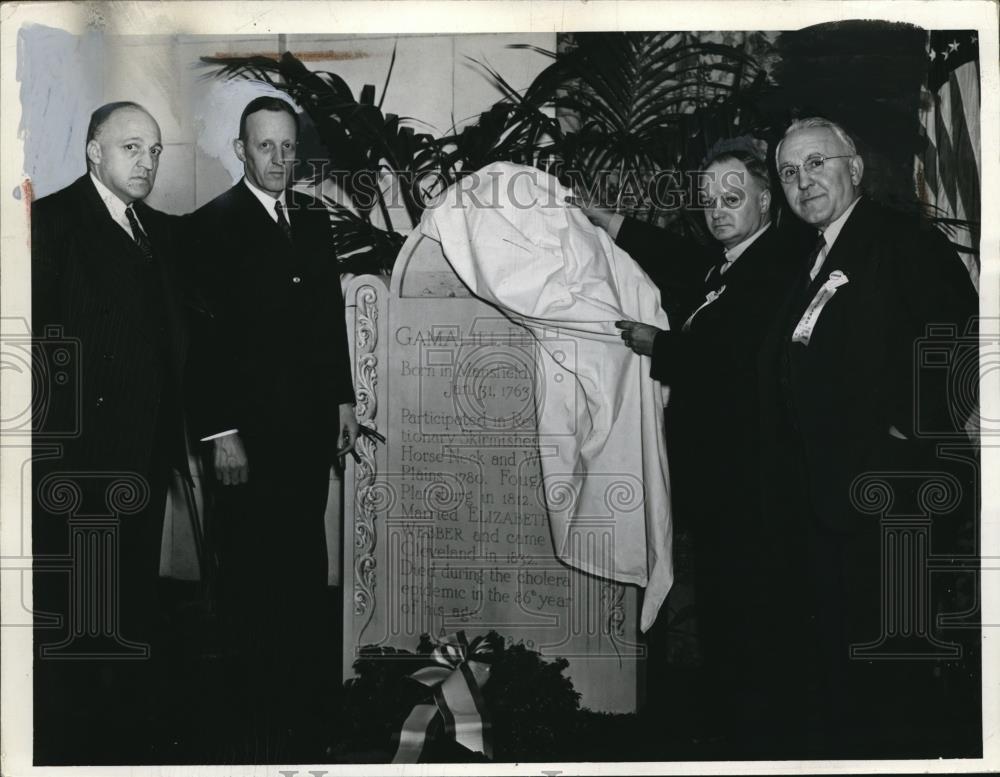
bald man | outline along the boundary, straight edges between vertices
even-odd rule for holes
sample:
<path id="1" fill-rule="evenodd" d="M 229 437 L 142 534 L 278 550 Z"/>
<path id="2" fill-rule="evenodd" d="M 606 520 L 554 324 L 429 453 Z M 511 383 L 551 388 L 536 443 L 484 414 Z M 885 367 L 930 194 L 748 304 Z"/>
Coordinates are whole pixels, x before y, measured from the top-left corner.
<path id="1" fill-rule="evenodd" d="M 186 337 L 180 316 L 170 218 L 143 203 L 154 185 L 163 147 L 158 123 L 141 105 L 122 101 L 99 107 L 90 118 L 85 147 L 87 172 L 69 186 L 32 204 L 32 281 L 33 331 L 43 341 L 36 350 L 34 507 L 33 534 L 35 562 L 35 748 L 36 764 L 150 762 L 162 694 L 156 690 L 162 650 L 158 643 L 157 584 L 168 479 L 173 467 L 188 477 L 180 399 Z"/>

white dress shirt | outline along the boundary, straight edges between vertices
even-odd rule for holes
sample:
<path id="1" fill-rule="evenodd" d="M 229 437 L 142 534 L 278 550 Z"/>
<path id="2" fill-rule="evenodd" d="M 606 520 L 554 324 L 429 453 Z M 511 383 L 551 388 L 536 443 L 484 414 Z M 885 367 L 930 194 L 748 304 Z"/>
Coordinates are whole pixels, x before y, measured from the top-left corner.
<path id="1" fill-rule="evenodd" d="M 275 203 L 280 202 L 286 218 L 290 225 L 290 214 L 286 202 L 286 191 L 284 190 L 276 197 L 272 194 L 256 187 L 244 176 L 243 181 L 247 187 L 262 204 L 272 220 L 277 224 L 278 218 L 275 208 Z"/>
<path id="2" fill-rule="evenodd" d="M 813 266 L 810 272 L 810 279 L 814 280 L 818 274 L 844 225 L 860 199 L 860 194 L 848 207 L 843 214 L 827 226 L 826 229 L 820 231 L 824 238 L 825 244 L 817 256 Z"/>
<path id="3" fill-rule="evenodd" d="M 135 241 L 135 237 L 125 212 L 129 206 L 124 202 L 90 172 L 90 177 L 102 201 L 107 208 L 112 219 Z M 141 229 L 146 230 L 134 209 L 132 210 Z"/>
<path id="4" fill-rule="evenodd" d="M 770 226 L 770 221 L 751 235 L 736 245 L 724 251 L 725 261 L 718 269 L 720 278 Z M 715 289 L 710 290 L 706 295 L 704 300 L 699 307 L 694 310 L 683 324 L 682 331 L 688 331 L 696 315 L 720 297 L 726 289 L 726 285 L 724 284 Z M 707 283 L 712 274 L 716 269 L 715 265 L 708 270 L 704 280 Z"/>
<path id="5" fill-rule="evenodd" d="M 725 250 L 725 261 L 720 268 L 720 275 L 725 273 L 735 262 L 763 233 L 770 226 L 770 222 L 768 221 L 754 233 L 733 247 Z"/>

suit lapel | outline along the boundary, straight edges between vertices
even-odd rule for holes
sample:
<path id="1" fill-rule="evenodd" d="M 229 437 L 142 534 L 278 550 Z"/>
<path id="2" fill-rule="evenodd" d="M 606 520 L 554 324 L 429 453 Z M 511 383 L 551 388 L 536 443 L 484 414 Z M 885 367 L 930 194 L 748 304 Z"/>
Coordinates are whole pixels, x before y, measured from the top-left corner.
<path id="1" fill-rule="evenodd" d="M 246 182 L 242 180 L 233 187 L 232 191 L 236 208 L 245 214 L 248 223 L 260 237 L 272 242 L 280 239 L 283 243 L 287 244 L 285 237 L 273 216 L 264 205 L 250 190 Z M 290 216 L 290 222 L 294 234 L 295 225 L 294 216 Z"/>
<path id="2" fill-rule="evenodd" d="M 759 264 L 773 258 L 773 240 L 776 227 L 772 224 L 755 240 L 721 277 L 723 283 L 731 285 L 740 285 L 749 281 L 751 276 L 763 271 Z"/>
<path id="3" fill-rule="evenodd" d="M 869 224 L 871 217 L 870 202 L 863 196 L 848 218 L 815 278 L 810 280 L 809 275 L 810 267 L 803 267 L 801 276 L 794 286 L 794 290 L 788 308 L 789 319 L 794 313 L 794 319 L 788 327 L 794 326 L 812 302 L 817 293 L 835 271 L 843 272 L 850 279 L 869 270 L 864 259 L 868 254 L 864 246 L 870 236 Z"/>
<path id="4" fill-rule="evenodd" d="M 174 255 L 172 249 L 174 242 L 169 230 L 168 218 L 154 211 L 143 202 L 137 202 L 135 208 L 142 225 L 152 243 L 157 274 L 158 288 L 162 294 L 163 303 L 174 375 L 178 377 L 183 374 L 183 363 L 187 340 L 187 328 L 181 314 L 182 309 L 181 300 L 178 296 L 178 287 L 176 269 L 171 262 Z"/>
<path id="5" fill-rule="evenodd" d="M 840 271 L 850 276 L 867 271 L 866 260 L 868 253 L 865 246 L 870 236 L 869 223 L 871 219 L 870 202 L 864 198 L 858 203 L 844 225 L 833 246 L 829 248 L 827 256 L 815 279 L 809 285 L 809 299 L 834 271 Z"/>
<path id="6" fill-rule="evenodd" d="M 107 291 L 128 314 L 146 337 L 153 340 L 154 333 L 149 326 L 149 317 L 143 305 L 141 291 L 136 281 L 136 263 L 144 261 L 140 250 L 133 240 L 112 218 L 93 184 L 87 175 L 77 181 L 79 185 L 80 215 L 83 221 L 81 225 L 84 234 L 89 232 L 94 238 L 85 242 L 85 250 L 81 252 L 81 258 L 89 264 L 88 270 L 98 278 L 99 287 Z"/>
<path id="7" fill-rule="evenodd" d="M 314 253 L 312 236 L 313 230 L 310 225 L 311 214 L 307 213 L 307 209 L 314 200 L 289 188 L 286 199 L 289 204 L 291 230 L 294 249 L 292 253 L 294 262 L 301 267 L 311 259 Z"/>

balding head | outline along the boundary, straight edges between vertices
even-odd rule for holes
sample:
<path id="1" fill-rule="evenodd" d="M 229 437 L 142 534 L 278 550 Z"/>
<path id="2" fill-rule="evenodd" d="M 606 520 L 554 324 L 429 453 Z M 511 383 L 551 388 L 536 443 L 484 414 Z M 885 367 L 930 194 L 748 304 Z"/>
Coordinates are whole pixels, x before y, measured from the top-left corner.
<path id="1" fill-rule="evenodd" d="M 126 204 L 143 199 L 149 194 L 154 184 L 162 146 L 159 125 L 142 106 L 132 102 L 116 102 L 102 106 L 93 113 L 88 128 L 86 151 L 89 171 L 116 196 Z"/>

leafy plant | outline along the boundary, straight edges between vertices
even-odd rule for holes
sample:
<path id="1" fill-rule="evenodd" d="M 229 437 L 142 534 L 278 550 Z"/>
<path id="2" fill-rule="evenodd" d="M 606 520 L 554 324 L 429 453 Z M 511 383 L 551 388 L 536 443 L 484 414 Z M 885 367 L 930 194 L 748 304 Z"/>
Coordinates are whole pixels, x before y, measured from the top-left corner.
<path id="1" fill-rule="evenodd" d="M 658 171 L 682 169 L 683 165 L 694 162 L 718 137 L 733 134 L 736 113 L 747 105 L 744 94 L 752 94 L 766 81 L 766 73 L 738 47 L 700 40 L 695 33 L 606 33 L 576 36 L 572 48 L 538 76 L 526 95 L 527 100 L 547 99 L 553 105 L 567 127 L 557 146 L 562 170 L 576 172 L 592 183 L 609 176 L 608 184 L 616 190 L 616 204 L 620 206 L 631 176 L 644 184 Z"/>
<path id="2" fill-rule="evenodd" d="M 739 46 L 701 40 L 696 33 L 678 33 L 604 33 L 575 36 L 561 54 L 528 46 L 511 47 L 545 54 L 554 60 L 522 94 L 486 63 L 475 63 L 503 96 L 473 122 L 440 138 L 413 130 L 414 120 L 383 112 L 372 85 L 366 85 L 356 99 L 344 80 L 332 72 L 310 70 L 290 52 L 279 57 L 205 57 L 202 61 L 213 69 L 208 77 L 256 79 L 286 93 L 308 113 L 327 152 L 332 170 L 321 169 L 317 176 L 333 180 L 346 195 L 351 206 L 328 199 L 336 249 L 346 271 L 389 272 L 404 240 L 402 231 L 416 225 L 428 201 L 463 175 L 500 160 L 540 167 L 623 209 L 659 216 L 654 197 L 663 173 L 694 165 L 716 139 L 740 133 L 753 116 L 754 97 L 766 84 L 766 72 Z M 394 225 L 386 191 L 398 192 L 410 224 Z M 385 80 L 388 84 L 395 61 L 395 51 Z"/>

